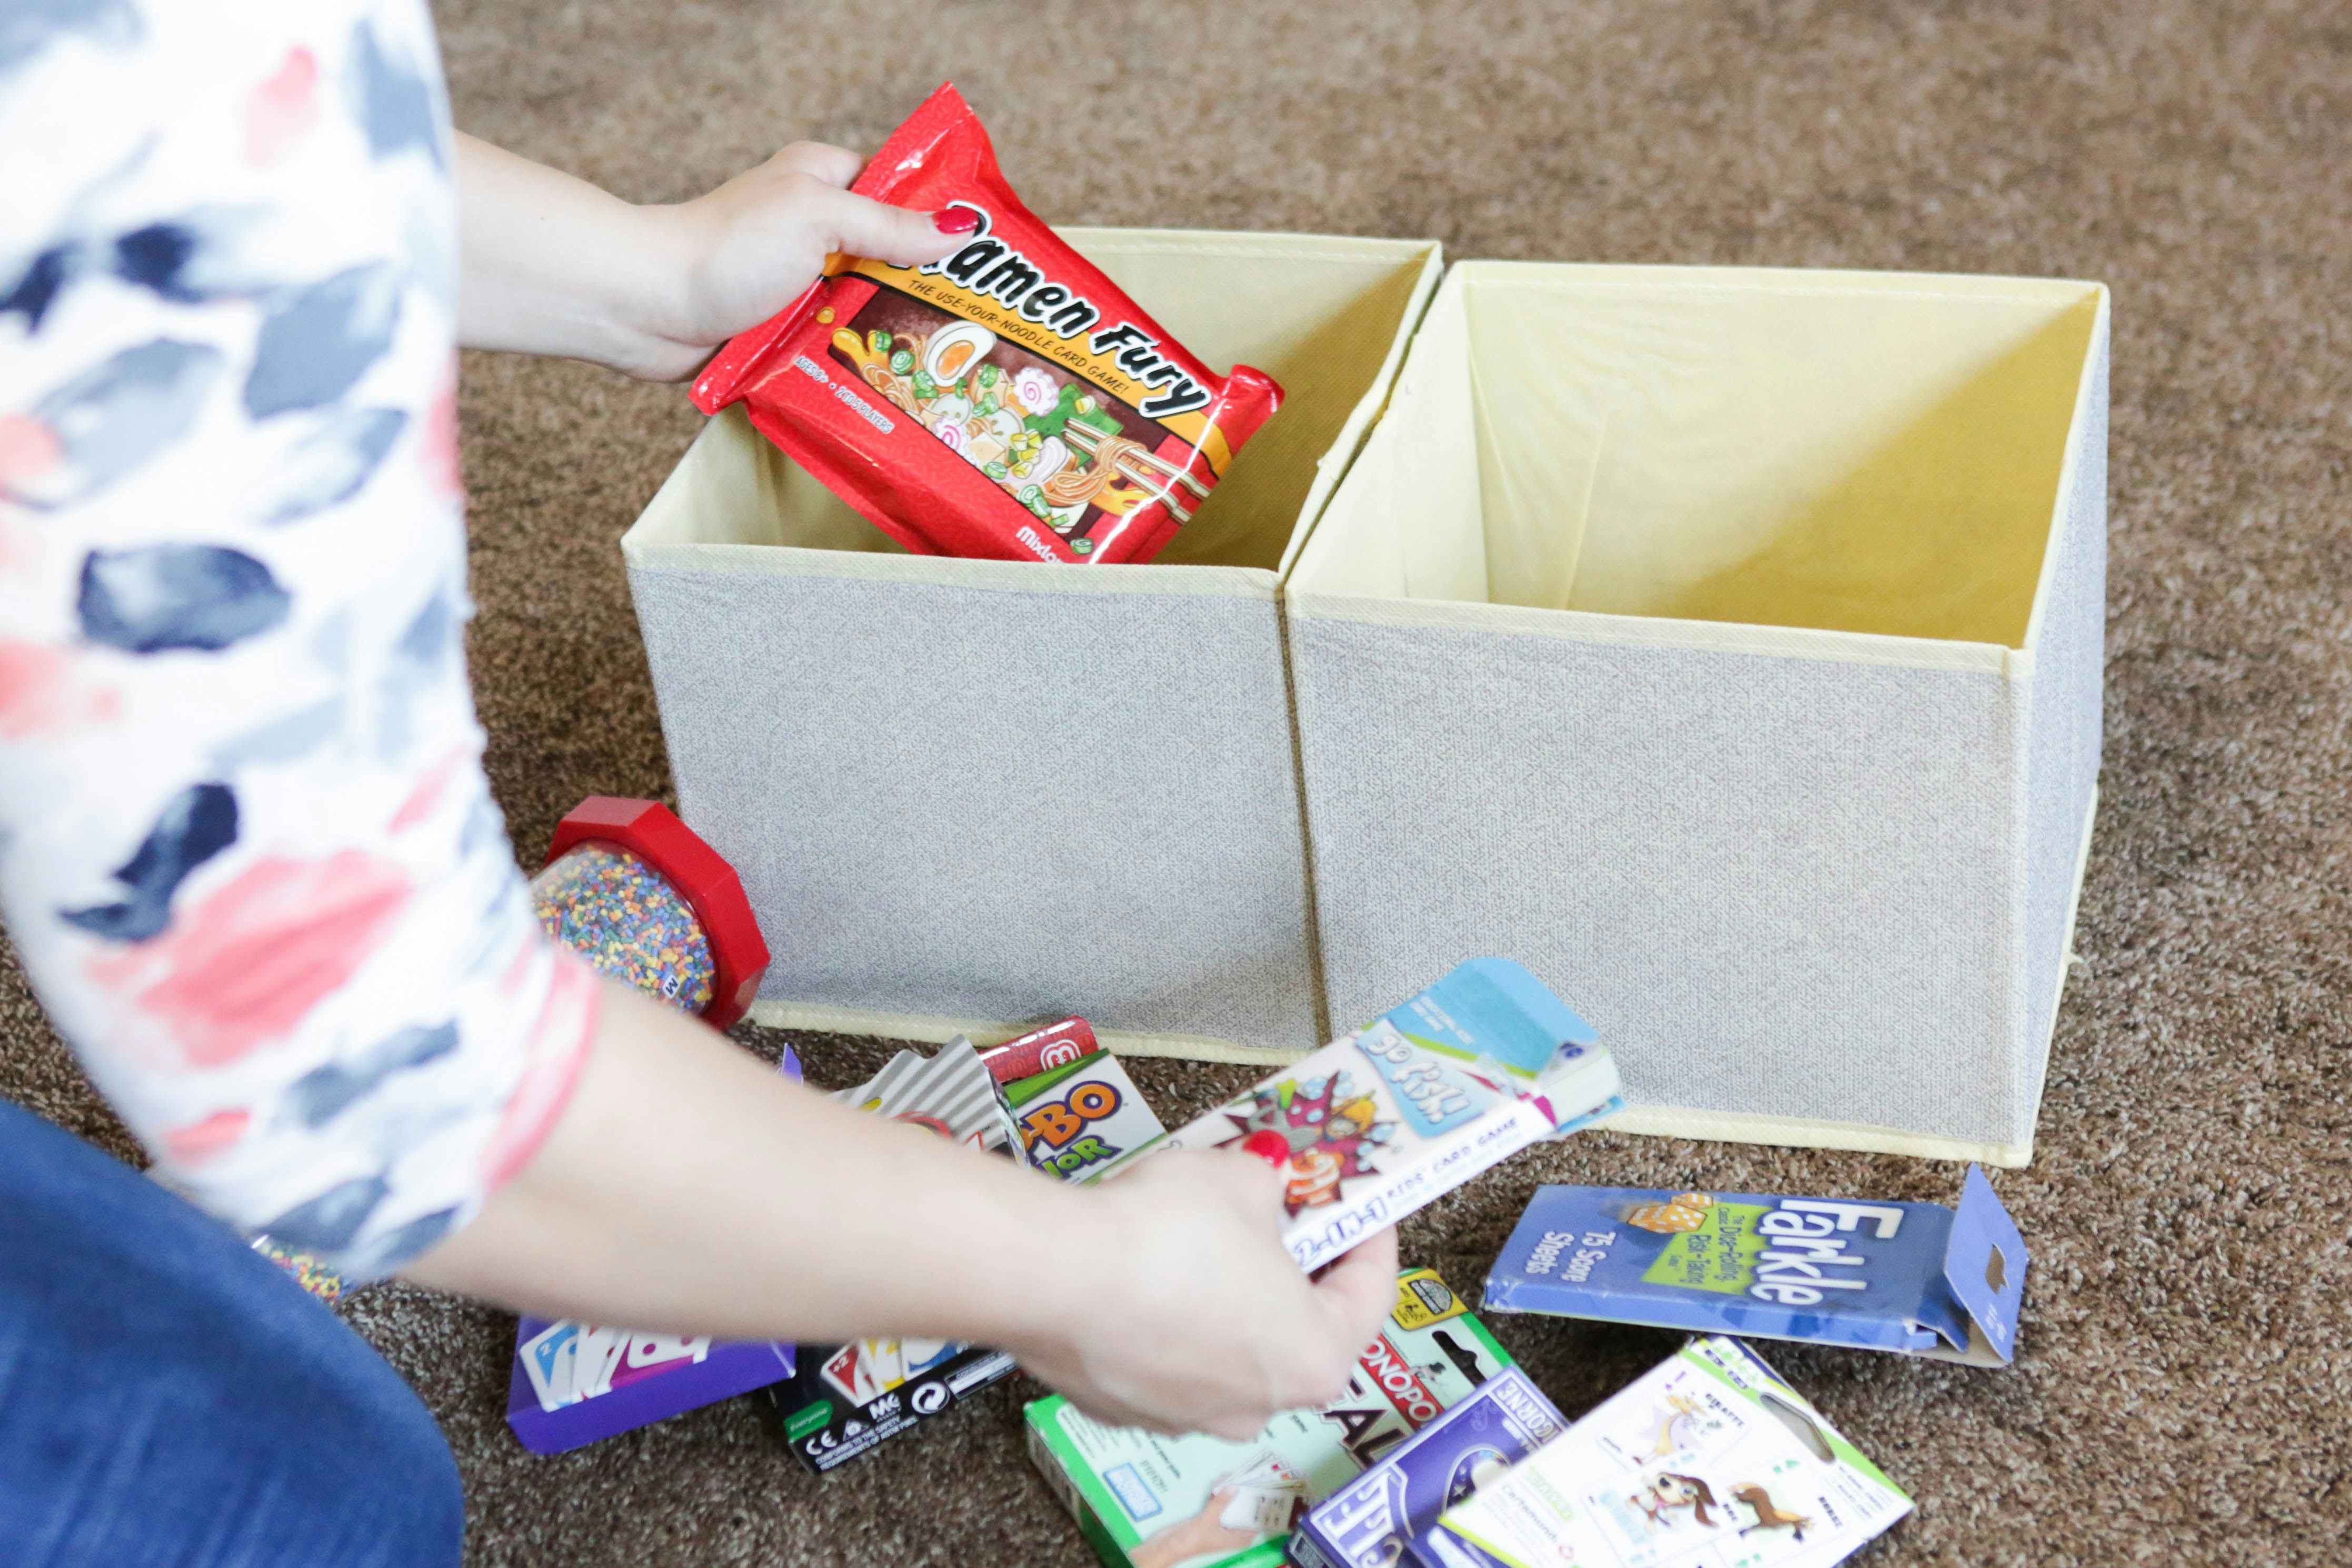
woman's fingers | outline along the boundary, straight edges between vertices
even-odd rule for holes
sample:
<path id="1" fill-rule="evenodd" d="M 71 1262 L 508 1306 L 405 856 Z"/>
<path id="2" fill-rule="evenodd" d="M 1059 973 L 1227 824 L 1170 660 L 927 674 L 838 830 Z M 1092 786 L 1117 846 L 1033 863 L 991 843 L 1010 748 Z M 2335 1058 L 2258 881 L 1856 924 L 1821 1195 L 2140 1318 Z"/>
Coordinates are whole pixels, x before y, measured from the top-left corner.
<path id="1" fill-rule="evenodd" d="M 936 226 L 932 214 L 890 205 L 814 182 L 804 191 L 810 214 L 828 236 L 831 251 L 875 258 L 899 266 L 916 266 L 942 258 L 964 242 L 965 233 L 949 234 Z"/>
<path id="2" fill-rule="evenodd" d="M 1337 1327 L 1347 1335 L 1349 1347 L 1359 1349 L 1374 1336 L 1396 1306 L 1399 1263 L 1398 1238 L 1392 1226 L 1365 1239 L 1325 1271 L 1314 1285 Z"/>
<path id="3" fill-rule="evenodd" d="M 803 174 L 835 188 L 846 188 L 862 170 L 865 161 L 858 154 L 840 146 L 811 141 L 799 141 L 783 148 L 769 161 L 782 170 Z"/>
<path id="4" fill-rule="evenodd" d="M 1322 1273 L 1312 1288 L 1326 1332 L 1326 1365 L 1302 1371 L 1302 1379 L 1292 1398 L 1300 1405 L 1328 1403 L 1345 1391 L 1365 1346 L 1372 1341 L 1395 1307 L 1398 1250 L 1395 1232 L 1391 1227 L 1363 1241 Z"/>

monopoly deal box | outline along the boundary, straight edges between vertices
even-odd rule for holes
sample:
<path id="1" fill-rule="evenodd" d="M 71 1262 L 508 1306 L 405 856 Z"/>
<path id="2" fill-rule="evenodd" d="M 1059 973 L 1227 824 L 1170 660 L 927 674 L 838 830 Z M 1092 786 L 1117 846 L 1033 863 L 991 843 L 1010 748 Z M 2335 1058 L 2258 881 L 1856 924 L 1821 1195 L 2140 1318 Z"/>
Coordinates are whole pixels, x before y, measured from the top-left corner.
<path id="1" fill-rule="evenodd" d="M 1559 1186 L 1539 1186 L 1486 1278 L 1485 1309 L 1876 1349 L 1988 1366 L 2007 1365 L 2014 1357 L 2028 1256 L 2021 1236 L 1979 1167 L 1969 1166 L 1958 1205 L 1748 1194 Z"/>
<path id="2" fill-rule="evenodd" d="M 763 929 L 787 935 L 751 1014 L 758 1022 L 931 1040 L 1009 1038 L 1022 1022 L 1082 1011 L 1113 1050 L 1275 1062 L 1328 1039 L 1313 951 L 1304 833 L 1276 595 L 1279 578 L 1370 425 L 1442 265 L 1434 243 L 1300 235 L 1073 228 L 1060 232 L 1213 370 L 1245 361 L 1275 376 L 1286 396 L 1192 517 L 1150 565 L 1061 566 L 909 555 L 761 437 L 737 406 L 714 416 L 622 542 L 683 817 L 738 871 Z"/>
<path id="3" fill-rule="evenodd" d="M 1460 953 L 1507 950 L 1579 1000 L 1625 1071 L 1623 1130 L 2023 1163 L 2028 1159 L 2096 795 L 2105 616 L 2108 294 L 2096 283 L 1996 277 L 1464 261 L 1452 267 L 1417 331 L 1389 404 L 1289 571 L 1285 600 L 1325 985 L 1335 1018 L 1364 1017 Z"/>
<path id="4" fill-rule="evenodd" d="M 1178 1437 L 1106 1426 L 1079 1413 L 1058 1395 L 1033 1403 L 1025 1410 L 1031 1458 L 1101 1561 L 1115 1568 L 1279 1568 L 1286 1538 L 1312 1505 L 1380 1461 L 1512 1363 L 1508 1355 L 1434 1271 L 1418 1268 L 1402 1273 L 1391 1318 L 1363 1351 L 1349 1392 L 1323 1407 L 1281 1413 L 1254 1439 L 1239 1442 L 1198 1434 Z"/>

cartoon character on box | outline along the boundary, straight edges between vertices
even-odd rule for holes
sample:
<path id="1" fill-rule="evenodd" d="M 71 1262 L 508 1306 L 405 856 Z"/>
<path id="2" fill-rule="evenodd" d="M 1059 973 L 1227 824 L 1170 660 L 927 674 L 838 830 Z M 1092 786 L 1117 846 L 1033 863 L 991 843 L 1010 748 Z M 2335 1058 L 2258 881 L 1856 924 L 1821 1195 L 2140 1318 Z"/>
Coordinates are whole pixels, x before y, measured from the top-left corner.
<path id="1" fill-rule="evenodd" d="M 1814 1521 L 1809 1516 L 1788 1513 L 1776 1506 L 1766 1489 L 1759 1484 L 1750 1483 L 1735 1488 L 1732 1494 L 1736 1503 L 1752 1514 L 1752 1522 L 1741 1527 L 1738 1533 L 1744 1537 L 1757 1531 L 1789 1530 L 1794 1541 L 1803 1542 L 1805 1528 Z"/>
<path id="2" fill-rule="evenodd" d="M 1696 1476 L 1663 1471 L 1652 1479 L 1647 1488 L 1628 1500 L 1645 1515 L 1652 1526 L 1670 1527 L 1676 1521 L 1673 1516 L 1678 1511 L 1687 1510 L 1699 1525 L 1710 1526 L 1717 1522 L 1709 1511 L 1723 1509 L 1706 1481 Z"/>
<path id="3" fill-rule="evenodd" d="M 1663 1407 L 1654 1407 L 1651 1419 L 1655 1433 L 1650 1439 L 1648 1457 L 1663 1458 L 1685 1450 L 1696 1449 L 1708 1436 L 1721 1429 L 1723 1424 L 1692 1398 L 1677 1394 L 1667 1394 Z"/>
<path id="4" fill-rule="evenodd" d="M 1626 1511 L 1642 1521 L 1641 1536 L 1675 1531 L 1679 1525 L 1695 1524 L 1707 1532 L 1728 1528 L 1743 1538 L 1759 1531 L 1789 1531 L 1786 1539 L 1801 1542 L 1813 1518 L 1789 1511 L 1777 1504 L 1765 1486 L 1752 1481 L 1726 1487 L 1694 1474 L 1660 1470 L 1638 1491 L 1610 1500 L 1612 1509 L 1631 1505 Z"/>
<path id="5" fill-rule="evenodd" d="M 1290 1176 L 1286 1207 L 1293 1217 L 1306 1208 L 1337 1202 L 1346 1179 L 1376 1173 L 1375 1156 L 1394 1136 L 1396 1123 L 1381 1117 L 1378 1100 L 1357 1090 L 1348 1071 L 1342 1070 L 1327 1077 L 1281 1081 L 1255 1089 L 1248 1099 L 1224 1113 L 1235 1124 L 1241 1147 L 1265 1159 L 1286 1159 Z"/>

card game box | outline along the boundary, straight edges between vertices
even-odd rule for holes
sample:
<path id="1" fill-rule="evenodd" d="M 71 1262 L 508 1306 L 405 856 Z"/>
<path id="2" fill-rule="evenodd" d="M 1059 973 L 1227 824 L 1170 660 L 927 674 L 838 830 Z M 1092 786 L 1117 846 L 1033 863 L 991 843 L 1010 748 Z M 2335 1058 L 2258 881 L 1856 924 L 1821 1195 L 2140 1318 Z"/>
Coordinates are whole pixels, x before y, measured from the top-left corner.
<path id="1" fill-rule="evenodd" d="M 1235 1442 L 1199 1434 L 1175 1437 L 1095 1422 L 1057 1396 L 1031 1403 L 1025 1414 L 1031 1457 L 1103 1563 L 1117 1568 L 1274 1568 L 1284 1561 L 1284 1542 L 1310 1507 L 1377 1464 L 1512 1364 L 1509 1356 L 1434 1271 L 1418 1268 L 1402 1273 L 1390 1321 L 1363 1350 L 1349 1392 L 1324 1407 L 1282 1413 L 1251 1441 Z"/>
<path id="2" fill-rule="evenodd" d="M 837 1345 L 802 1345 L 792 1380 L 768 1385 L 759 1396 L 787 1447 L 809 1469 L 821 1473 L 858 1456 L 1006 1376 L 1016 1364 L 1008 1353 L 956 1342 L 873 1337 Z M 951 1142 L 1008 1155 L 1020 1146 L 1019 1134 L 992 1068 L 969 1040 L 959 1037 L 929 1057 L 902 1051 L 864 1084 L 836 1092 L 835 1098 L 861 1109 L 925 1128 Z M 1037 1051 L 1067 1052 L 1077 1019 L 1029 1037 Z"/>
<path id="3" fill-rule="evenodd" d="M 1829 1568 L 1908 1514 L 1911 1500 L 1759 1357 L 1733 1338 L 1696 1339 L 1526 1458 L 1479 1486 L 1413 1541 L 1411 1556 L 1423 1568 Z"/>
<path id="4" fill-rule="evenodd" d="M 1405 1559 L 1412 1542 L 1440 1514 L 1567 1429 L 1569 1423 L 1518 1366 L 1507 1366 L 1360 1475 L 1344 1484 L 1309 1509 L 1289 1545 L 1289 1560 L 1299 1568 L 1392 1568 Z"/>
<path id="5" fill-rule="evenodd" d="M 782 1342 L 722 1342 L 705 1337 L 649 1333 L 573 1322 L 524 1317 L 520 1322 L 516 1362 L 510 1379 L 507 1423 L 526 1448 L 540 1454 L 559 1453 L 773 1384 L 793 1374 L 795 1348 Z"/>
<path id="6" fill-rule="evenodd" d="M 1000 1045 L 980 1051 L 980 1057 L 998 1083 L 1009 1083 L 1066 1065 L 1103 1049 L 1088 1019 L 1074 1015 Z"/>
<path id="7" fill-rule="evenodd" d="M 1139 1151 L 1130 1160 L 1166 1149 L 1238 1146 L 1285 1165 L 1289 1179 L 1286 1243 L 1303 1268 L 1315 1269 L 1535 1142 L 1572 1131 L 1622 1106 L 1616 1067 L 1590 1025 L 1517 963 L 1488 957 L 1466 961 L 1410 1001 Z"/>
<path id="8" fill-rule="evenodd" d="M 835 1347 L 802 1346 L 800 1368 L 790 1382 L 770 1385 L 760 1395 L 786 1444 L 807 1469 L 821 1473 L 857 1457 L 1006 1376 L 1016 1365 L 1010 1353 L 952 1342 L 881 1339 L 855 1342 Z"/>
<path id="9" fill-rule="evenodd" d="M 1983 1365 L 2005 1365 L 2013 1358 L 2028 1258 L 2021 1236 L 1980 1168 L 1971 1166 L 1958 1205 L 1556 1186 L 1539 1186 L 1486 1279 L 1483 1304 L 1489 1312 L 1519 1312 L 1884 1350 Z"/>
<path id="10" fill-rule="evenodd" d="M 539 1454 L 561 1453 L 792 1377 L 796 1365 L 794 1346 L 784 1342 L 730 1342 L 526 1316 L 519 1322 L 506 1420 L 525 1448 Z M 777 1066 L 781 1075 L 800 1078 L 798 1056 L 787 1046 Z"/>
<path id="11" fill-rule="evenodd" d="M 1019 1146 L 998 1082 L 971 1043 L 960 1036 L 928 1057 L 912 1051 L 900 1051 L 866 1083 L 834 1092 L 834 1099 L 873 1114 L 922 1127 L 951 1142 L 985 1151 L 1006 1150 Z"/>
<path id="12" fill-rule="evenodd" d="M 1164 1127 L 1113 1054 L 1099 1049 L 1064 1065 L 1005 1084 L 1003 1092 L 1016 1124 L 1024 1156 L 1032 1166 L 1072 1183 L 1087 1183 L 1108 1172 L 1119 1159 L 1163 1136 Z"/>

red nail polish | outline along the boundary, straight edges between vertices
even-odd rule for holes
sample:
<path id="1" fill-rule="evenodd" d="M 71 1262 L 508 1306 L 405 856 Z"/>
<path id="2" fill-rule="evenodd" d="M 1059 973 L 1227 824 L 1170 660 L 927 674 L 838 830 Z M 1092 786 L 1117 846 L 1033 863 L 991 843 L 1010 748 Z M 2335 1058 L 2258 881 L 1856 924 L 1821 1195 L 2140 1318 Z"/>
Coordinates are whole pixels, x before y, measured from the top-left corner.
<path id="1" fill-rule="evenodd" d="M 1271 1129 L 1260 1129 L 1243 1139 L 1240 1145 L 1243 1150 L 1278 1167 L 1286 1164 L 1292 1155 L 1288 1142 L 1283 1134 Z"/>
<path id="2" fill-rule="evenodd" d="M 935 212 L 931 216 L 935 228 L 942 234 L 957 235 L 973 233 L 979 227 L 979 214 L 966 207 L 952 207 Z"/>

